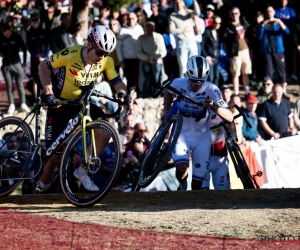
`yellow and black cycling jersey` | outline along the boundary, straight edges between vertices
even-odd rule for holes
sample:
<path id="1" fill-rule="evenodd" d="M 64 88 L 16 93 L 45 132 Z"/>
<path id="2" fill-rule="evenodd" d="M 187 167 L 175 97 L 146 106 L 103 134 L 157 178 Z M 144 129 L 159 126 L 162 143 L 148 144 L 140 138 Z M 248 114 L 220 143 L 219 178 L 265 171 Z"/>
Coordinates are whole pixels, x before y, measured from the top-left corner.
<path id="1" fill-rule="evenodd" d="M 67 48 L 57 53 L 50 56 L 44 61 L 47 68 L 52 69 L 52 77 L 53 92 L 56 97 L 67 100 L 74 100 L 81 95 L 81 91 L 78 86 L 89 85 L 93 80 L 94 82 L 102 72 L 106 72 L 105 73 L 112 86 L 114 86 L 121 82 L 121 78 L 120 77 L 115 70 L 113 58 L 109 56 L 103 58 L 103 60 L 98 64 L 93 64 L 87 74 L 83 61 L 82 53 L 84 46 L 80 45 L 75 45 L 75 46 Z"/>

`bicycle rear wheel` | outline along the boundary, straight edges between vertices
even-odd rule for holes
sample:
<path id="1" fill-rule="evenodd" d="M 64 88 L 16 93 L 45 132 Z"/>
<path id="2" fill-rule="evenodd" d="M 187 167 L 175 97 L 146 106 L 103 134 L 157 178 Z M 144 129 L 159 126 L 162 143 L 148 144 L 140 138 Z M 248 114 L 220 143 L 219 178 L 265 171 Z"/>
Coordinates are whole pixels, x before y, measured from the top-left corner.
<path id="1" fill-rule="evenodd" d="M 148 150 L 145 154 L 145 156 L 143 160 L 141 169 L 139 177 L 139 186 L 143 188 L 149 185 L 157 176 L 160 172 L 162 168 L 168 161 L 172 151 L 175 146 L 181 130 L 183 120 L 181 114 L 176 114 L 170 118 L 168 122 L 163 126 L 159 128 L 160 132 L 156 133 L 156 138 L 153 139 L 151 145 L 149 145 Z"/>
<path id="2" fill-rule="evenodd" d="M 60 181 L 62 190 L 66 198 L 74 205 L 80 207 L 86 207 L 91 206 L 103 199 L 111 189 L 115 182 L 120 172 L 122 161 L 122 156 L 121 145 L 118 132 L 116 130 L 109 122 L 101 120 L 102 121 L 93 121 L 87 124 L 85 137 L 86 139 L 86 147 L 84 148 L 82 137 L 82 129 L 78 130 L 71 139 L 66 148 L 63 154 L 60 170 Z M 88 175 L 94 183 L 100 190 L 96 192 L 91 192 L 86 190 L 81 183 L 77 180 L 73 174 L 74 172 L 81 164 L 86 164 Z M 91 137 L 93 131 L 95 135 L 95 148 L 92 142 Z M 87 153 L 88 162 L 86 163 L 84 157 L 84 149 Z"/>
<path id="3" fill-rule="evenodd" d="M 29 125 L 20 118 L 16 117 L 8 117 L 0 120 L 0 184 L 0 197 L 4 197 L 9 195 L 21 185 L 25 177 L 24 163 L 26 159 L 31 156 L 32 148 L 32 142 L 34 139 L 32 131 Z"/>
<path id="4" fill-rule="evenodd" d="M 255 186 L 253 182 L 252 177 L 247 164 L 241 151 L 238 145 L 230 140 L 227 140 L 226 142 L 228 150 L 235 168 L 237 175 L 241 180 L 242 183 L 244 187 L 244 189 L 255 189 Z"/>

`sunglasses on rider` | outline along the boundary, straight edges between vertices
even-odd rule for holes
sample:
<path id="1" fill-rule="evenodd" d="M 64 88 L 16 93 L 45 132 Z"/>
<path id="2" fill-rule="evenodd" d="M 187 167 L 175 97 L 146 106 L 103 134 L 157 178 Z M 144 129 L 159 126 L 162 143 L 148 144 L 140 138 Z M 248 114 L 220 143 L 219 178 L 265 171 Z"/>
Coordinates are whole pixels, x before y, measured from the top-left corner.
<path id="1" fill-rule="evenodd" d="M 199 82 L 203 84 L 203 82 L 204 84 L 206 80 L 200 79 L 202 80 L 198 79 L 195 79 L 189 78 L 189 81 L 193 83 L 194 84 L 198 84 Z"/>
<path id="2" fill-rule="evenodd" d="M 95 49 L 95 52 L 98 57 L 105 57 L 109 55 L 109 53 L 99 50 Z"/>

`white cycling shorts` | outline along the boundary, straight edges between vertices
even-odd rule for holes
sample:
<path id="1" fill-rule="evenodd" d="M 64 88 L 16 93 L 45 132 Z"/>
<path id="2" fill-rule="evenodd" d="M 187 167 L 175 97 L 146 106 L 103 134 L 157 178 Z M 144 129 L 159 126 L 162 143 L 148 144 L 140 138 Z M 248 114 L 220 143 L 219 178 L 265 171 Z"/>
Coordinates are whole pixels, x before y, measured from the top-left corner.
<path id="1" fill-rule="evenodd" d="M 202 184 L 202 188 L 209 188 L 210 181 L 210 177 L 212 178 L 212 182 L 215 190 L 226 190 L 230 189 L 229 169 L 228 167 L 229 163 L 228 158 L 227 156 L 222 157 L 218 156 L 211 156 L 210 160 L 210 164 L 209 171 L 207 174 L 206 179 Z"/>
<path id="2" fill-rule="evenodd" d="M 198 180 L 202 181 L 206 179 L 209 171 L 210 158 L 211 142 L 211 135 L 210 130 L 204 133 L 200 133 L 194 130 L 188 130 L 190 131 L 181 132 L 179 136 L 178 140 L 172 153 L 172 157 L 174 161 L 175 165 L 181 162 L 188 162 L 191 154 L 193 170 L 192 171 L 192 179 Z"/>

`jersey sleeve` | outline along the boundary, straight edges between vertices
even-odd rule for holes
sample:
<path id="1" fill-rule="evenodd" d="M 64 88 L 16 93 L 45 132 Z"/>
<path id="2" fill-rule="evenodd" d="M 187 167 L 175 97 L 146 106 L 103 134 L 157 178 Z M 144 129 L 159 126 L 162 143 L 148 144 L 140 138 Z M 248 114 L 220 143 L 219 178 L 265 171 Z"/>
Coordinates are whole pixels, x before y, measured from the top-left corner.
<path id="1" fill-rule="evenodd" d="M 108 79 L 110 82 L 112 86 L 116 86 L 118 84 L 122 81 L 120 77 L 116 71 L 114 65 L 114 61 L 112 57 L 108 56 L 107 58 L 106 56 L 106 62 L 104 70 Z"/>
<path id="2" fill-rule="evenodd" d="M 45 66 L 50 69 L 54 69 L 59 68 L 65 66 L 69 63 L 70 58 L 72 55 L 72 53 L 70 53 L 70 48 L 67 48 L 50 56 L 44 60 Z"/>
<path id="3" fill-rule="evenodd" d="M 213 85 L 211 89 L 212 91 L 212 95 L 211 97 L 214 103 L 215 103 L 219 106 L 225 108 L 229 108 L 228 104 L 225 102 L 222 96 L 221 92 L 217 86 Z"/>

